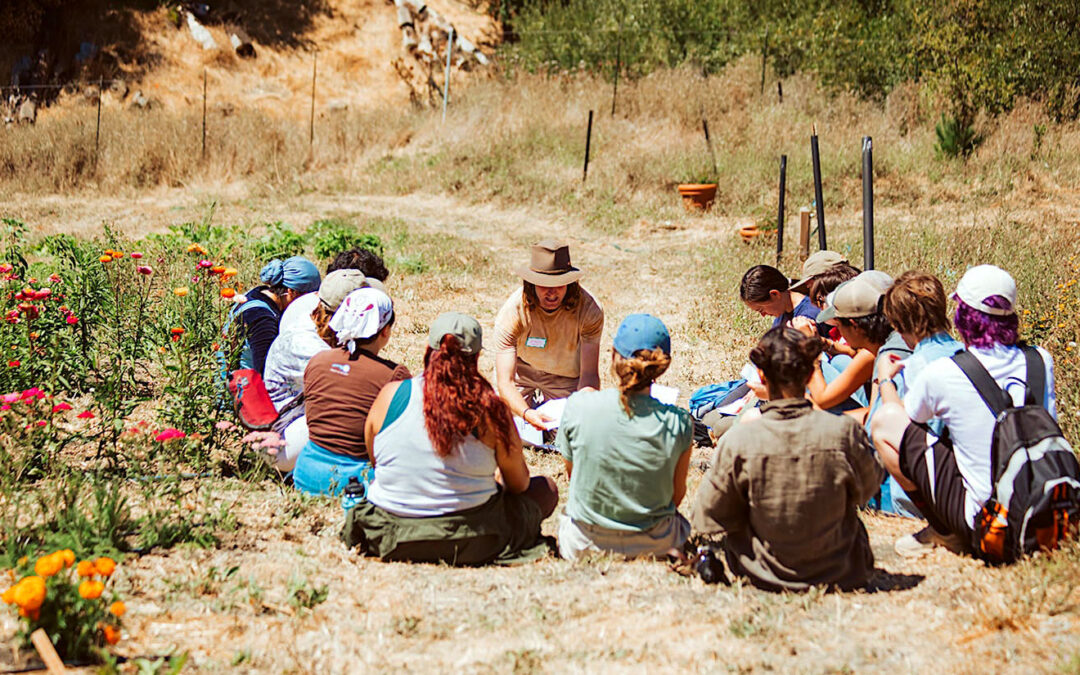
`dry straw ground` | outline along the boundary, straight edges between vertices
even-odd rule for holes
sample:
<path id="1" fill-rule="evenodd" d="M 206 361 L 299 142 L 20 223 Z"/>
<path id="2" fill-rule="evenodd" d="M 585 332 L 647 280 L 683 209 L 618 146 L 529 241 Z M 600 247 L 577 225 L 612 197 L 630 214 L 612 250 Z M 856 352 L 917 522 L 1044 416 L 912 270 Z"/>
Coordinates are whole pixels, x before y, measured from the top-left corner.
<path id="1" fill-rule="evenodd" d="M 609 90 L 597 81 L 536 79 L 483 83 L 466 92 L 444 127 L 431 113 L 346 115 L 340 122 L 342 144 L 320 143 L 313 162 L 305 165 L 301 129 L 256 115 L 224 137 L 245 141 L 230 148 L 216 139 L 208 166 L 198 166 L 181 130 L 190 123 L 162 112 L 128 121 L 130 145 L 92 173 L 64 164 L 64 127 L 44 124 L 0 148 L 3 162 L 55 152 L 57 165 L 1 176 L 7 212 L 44 231 L 95 232 L 103 220 L 133 234 L 199 218 L 216 198 L 219 221 L 249 223 L 283 220 L 301 225 L 332 215 L 389 238 L 407 229 L 412 250 L 388 253 L 421 257 L 426 272 L 394 275 L 389 284 L 401 319 L 388 355 L 418 369 L 426 325 L 447 308 L 474 313 L 489 329 L 498 305 L 515 284 L 510 271 L 530 242 L 544 235 L 565 236 L 607 314 L 606 349 L 619 319 L 636 310 L 661 316 L 674 333 L 675 361 L 663 382 L 680 388 L 684 400 L 696 386 L 733 377 L 764 322 L 741 307 L 734 291 L 746 265 L 773 260 L 769 239 L 747 247 L 733 234 L 738 223 L 771 217 L 775 155 L 791 155 L 789 205 L 810 202 L 807 135 L 816 120 L 824 144 L 830 245 L 861 262 L 857 152 L 862 134 L 874 135 L 879 169 L 878 266 L 895 273 L 914 266 L 929 269 L 953 284 L 967 263 L 997 262 L 1017 273 L 1023 306 L 1057 312 L 1057 285 L 1075 276 L 1079 131 L 1067 125 L 1032 131 L 1044 121 L 1034 105 L 987 124 L 988 141 L 968 164 L 934 160 L 927 102 L 899 92 L 882 107 L 824 96 L 806 81 L 787 82 L 784 105 L 757 98 L 752 68 L 745 64 L 707 82 L 688 72 L 658 74 L 624 90 L 620 116 L 599 118 L 589 183 L 581 187 L 579 162 L 586 110 L 608 106 Z M 871 593 L 770 595 L 742 586 L 716 588 L 670 573 L 663 563 L 598 559 L 575 566 L 553 558 L 526 567 L 459 570 L 429 565 L 384 564 L 361 559 L 336 541 L 343 514 L 335 503 L 306 499 L 269 481 L 256 484 L 214 479 L 215 499 L 228 505 L 239 521 L 215 549 L 182 548 L 132 559 L 122 566 L 118 582 L 130 600 L 123 652 L 132 655 L 188 650 L 197 669 L 208 672 L 355 672 L 392 670 L 487 672 L 582 672 L 684 670 L 755 672 L 1080 672 L 1080 549 L 997 570 L 939 551 L 918 562 L 893 555 L 892 540 L 919 527 L 912 521 L 865 515 L 880 570 Z M 669 186 L 709 161 L 697 128 L 703 108 L 714 132 L 721 184 L 719 208 L 705 218 L 683 215 Z M 1058 360 L 1060 411 L 1074 442 L 1080 418 L 1075 341 L 1078 323 L 1071 305 L 1043 335 Z M 533 454 L 529 464 L 567 486 L 560 460 Z M 329 599 L 309 610 L 288 601 L 325 585 Z M 693 456 L 691 496 L 712 451 L 700 449 Z M 0 635 L 13 635 L 14 620 L 4 615 Z M 796 275 L 799 260 L 788 254 L 782 267 Z"/>

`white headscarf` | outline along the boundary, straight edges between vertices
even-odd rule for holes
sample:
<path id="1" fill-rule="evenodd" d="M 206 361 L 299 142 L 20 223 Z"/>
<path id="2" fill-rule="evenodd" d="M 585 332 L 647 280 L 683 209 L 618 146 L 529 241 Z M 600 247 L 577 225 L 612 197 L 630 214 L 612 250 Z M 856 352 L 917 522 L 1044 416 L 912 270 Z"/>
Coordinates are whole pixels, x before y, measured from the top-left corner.
<path id="1" fill-rule="evenodd" d="M 340 344 L 347 346 L 351 354 L 355 351 L 355 340 L 371 338 L 386 326 L 393 314 L 393 302 L 387 294 L 374 288 L 366 287 L 351 291 L 329 321 L 329 326 L 335 333 Z"/>

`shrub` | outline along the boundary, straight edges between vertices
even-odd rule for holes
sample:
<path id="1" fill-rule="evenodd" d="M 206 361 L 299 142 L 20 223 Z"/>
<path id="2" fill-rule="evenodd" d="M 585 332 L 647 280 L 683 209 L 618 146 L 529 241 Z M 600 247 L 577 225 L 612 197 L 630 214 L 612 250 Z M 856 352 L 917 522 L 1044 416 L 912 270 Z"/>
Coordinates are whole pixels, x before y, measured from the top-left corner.
<path id="1" fill-rule="evenodd" d="M 973 125 L 964 122 L 958 118 L 942 114 L 940 120 L 935 126 L 936 141 L 935 146 L 935 152 L 939 158 L 946 158 L 967 157 L 978 146 L 982 139 L 976 132 Z"/>
<path id="2" fill-rule="evenodd" d="M 312 224 L 307 232 L 308 239 L 313 243 L 313 250 L 316 257 L 321 258 L 331 258 L 338 253 L 355 248 L 367 249 L 383 257 L 384 251 L 381 239 L 377 235 L 361 233 L 354 226 L 339 220 L 319 220 Z"/>

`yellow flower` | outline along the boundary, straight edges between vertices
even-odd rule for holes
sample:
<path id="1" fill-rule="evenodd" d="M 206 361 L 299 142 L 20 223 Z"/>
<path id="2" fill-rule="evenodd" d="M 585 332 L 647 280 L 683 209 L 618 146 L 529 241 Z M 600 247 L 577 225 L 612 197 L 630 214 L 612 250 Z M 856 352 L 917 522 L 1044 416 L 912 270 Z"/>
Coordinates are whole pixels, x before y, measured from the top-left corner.
<path id="1" fill-rule="evenodd" d="M 64 568 L 64 559 L 57 553 L 53 553 L 40 558 L 35 562 L 34 570 L 36 574 L 44 578 L 51 577 Z"/>
<path id="2" fill-rule="evenodd" d="M 107 577 L 111 576 L 115 570 L 117 564 L 111 558 L 105 557 L 101 557 L 94 561 L 94 566 L 96 569 L 98 574 Z"/>
<path id="3" fill-rule="evenodd" d="M 178 297 L 186 297 L 189 293 L 189 287 L 178 287 L 173 290 L 174 294 Z"/>
<path id="4" fill-rule="evenodd" d="M 104 583 L 96 580 L 89 580 L 81 582 L 78 589 L 80 597 L 87 599 L 95 599 L 99 598 L 104 590 Z"/>
<path id="5" fill-rule="evenodd" d="M 102 255 L 99 259 L 100 262 L 104 264 L 110 263 L 112 261 L 112 257 L 108 255 Z"/>
<path id="6" fill-rule="evenodd" d="M 222 278 L 230 278 L 236 276 L 238 273 L 238 269 L 231 267 L 226 267 L 222 273 Z"/>
<path id="7" fill-rule="evenodd" d="M 39 576 L 27 576 L 16 585 L 14 593 L 14 602 L 21 608 L 30 611 L 36 610 L 40 608 L 44 601 L 46 593 L 46 587 L 45 580 Z"/>

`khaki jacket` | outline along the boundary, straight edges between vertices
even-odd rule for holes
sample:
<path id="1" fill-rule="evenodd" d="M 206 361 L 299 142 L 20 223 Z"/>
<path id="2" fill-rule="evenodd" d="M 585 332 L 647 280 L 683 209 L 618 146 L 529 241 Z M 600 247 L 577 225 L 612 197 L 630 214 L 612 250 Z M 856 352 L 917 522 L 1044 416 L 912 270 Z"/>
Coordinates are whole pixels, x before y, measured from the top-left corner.
<path id="1" fill-rule="evenodd" d="M 726 533 L 725 554 L 733 572 L 747 576 L 754 585 L 771 590 L 804 590 L 817 584 L 849 589 L 865 585 L 873 571 L 873 556 L 865 529 L 856 512 L 877 492 L 885 473 L 862 428 L 851 417 L 815 410 L 806 399 L 784 399 L 763 404 L 761 419 L 737 425 L 723 436 L 711 467 L 696 494 L 691 521 L 695 530 L 708 534 Z"/>

